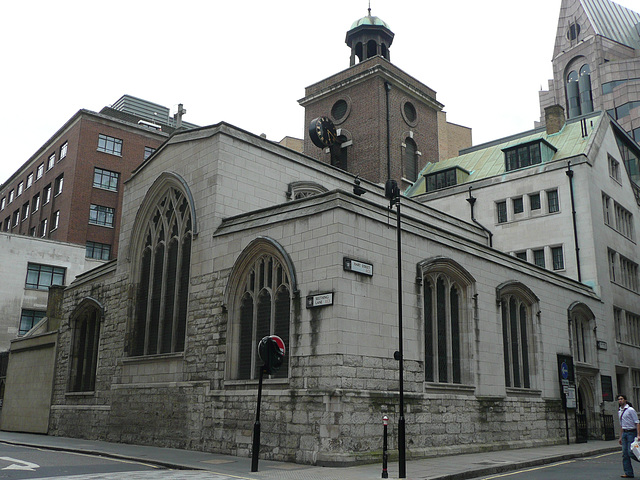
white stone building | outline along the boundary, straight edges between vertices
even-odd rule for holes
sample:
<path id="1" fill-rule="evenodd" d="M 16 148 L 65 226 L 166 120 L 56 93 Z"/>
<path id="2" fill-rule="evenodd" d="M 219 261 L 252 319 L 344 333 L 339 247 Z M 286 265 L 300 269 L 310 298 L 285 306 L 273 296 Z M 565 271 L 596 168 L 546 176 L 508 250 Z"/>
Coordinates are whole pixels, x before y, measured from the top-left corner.
<path id="1" fill-rule="evenodd" d="M 607 113 L 594 113 L 564 123 L 563 107 L 550 107 L 547 111 L 547 129 L 541 128 L 461 151 L 459 157 L 427 166 L 421 173 L 421 179 L 406 193 L 426 205 L 445 211 L 457 218 L 475 221 L 485 229 L 494 247 L 519 259 L 522 264 L 531 264 L 581 282 L 591 287 L 602 300 L 603 316 L 588 324 L 578 322 L 570 316 L 564 322 L 571 331 L 571 348 L 577 371 L 579 410 L 587 415 L 591 436 L 600 436 L 598 414 L 611 408 L 606 391 L 614 378 L 614 390 L 631 394 L 636 402 L 640 401 L 640 286 L 638 275 L 640 228 L 637 221 L 640 210 L 640 188 L 632 181 L 623 158 L 640 159 L 640 148 Z"/>
<path id="2" fill-rule="evenodd" d="M 352 175 L 226 124 L 176 134 L 136 171 L 125 187 L 119 259 L 80 277 L 65 291 L 49 426 L 52 434 L 201 449 L 245 456 L 250 452 L 259 362 L 254 345 L 262 336 L 273 332 L 284 338 L 289 352 L 284 367 L 265 383 L 262 410 L 262 457 L 316 464 L 345 464 L 379 459 L 381 444 L 380 419 L 385 413 L 391 416 L 391 449 L 394 445 L 398 415 L 398 364 L 393 355 L 398 348 L 396 229 L 381 187 L 364 182 L 365 196 L 352 195 Z M 484 232 L 479 227 L 412 200 L 402 198 L 403 347 L 408 456 L 565 442 L 565 432 L 556 358 L 571 353 L 568 313 L 591 325 L 605 316 L 600 300 L 590 287 L 490 248 Z M 349 259 L 372 266 L 370 272 L 359 274 L 346 266 Z M 612 370 L 608 360 L 601 357 L 591 368 Z M 328 294 L 324 306 L 313 307 L 313 295 Z"/>
<path id="3" fill-rule="evenodd" d="M 48 287 L 52 285 L 68 285 L 80 273 L 104 263 L 100 261 L 85 258 L 85 247 L 81 245 L 29 237 L 0 232 L 0 263 L 2 267 L 2 281 L 0 287 L 0 350 L 7 350 L 12 339 L 25 334 L 45 316 L 47 305 Z"/>

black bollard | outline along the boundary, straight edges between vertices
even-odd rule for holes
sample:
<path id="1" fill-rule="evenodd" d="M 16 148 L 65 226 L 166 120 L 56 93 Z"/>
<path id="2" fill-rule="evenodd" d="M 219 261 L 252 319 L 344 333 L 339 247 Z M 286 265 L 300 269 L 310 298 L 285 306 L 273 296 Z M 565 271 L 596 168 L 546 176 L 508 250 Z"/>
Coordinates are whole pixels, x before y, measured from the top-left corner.
<path id="1" fill-rule="evenodd" d="M 383 460 L 382 477 L 380 478 L 388 478 L 387 463 L 388 459 L 387 448 L 387 436 L 388 416 L 384 414 L 383 419 L 383 452 L 382 456 Z"/>

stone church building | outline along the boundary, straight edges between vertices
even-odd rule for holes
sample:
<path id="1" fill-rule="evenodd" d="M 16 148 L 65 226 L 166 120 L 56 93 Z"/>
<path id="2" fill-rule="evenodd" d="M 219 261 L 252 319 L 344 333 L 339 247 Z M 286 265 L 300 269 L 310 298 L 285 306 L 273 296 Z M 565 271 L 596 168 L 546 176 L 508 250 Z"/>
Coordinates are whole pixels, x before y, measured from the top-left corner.
<path id="1" fill-rule="evenodd" d="M 380 459 L 383 414 L 390 416 L 390 448 L 394 449 L 399 411 L 398 316 L 398 268 L 395 214 L 384 195 L 384 177 L 368 180 L 374 168 L 359 173 L 342 164 L 332 165 L 330 153 L 319 149 L 307 156 L 225 123 L 175 133 L 134 171 L 124 191 L 118 258 L 77 278 L 64 292 L 48 428 L 49 434 L 203 450 L 243 456 L 250 454 L 260 362 L 255 345 L 264 335 L 277 334 L 286 342 L 287 354 L 282 368 L 263 383 L 261 458 L 321 465 L 343 465 Z M 405 410 L 408 458 L 446 453 L 566 442 L 565 422 L 558 371 L 558 355 L 570 355 L 569 315 L 594 321 L 604 315 L 599 297 L 588 286 L 491 248 L 484 230 L 477 226 L 405 197 L 401 199 L 402 290 Z M 416 119 L 402 117 L 407 100 L 390 103 L 398 129 L 387 131 L 380 120 L 378 137 L 400 142 L 424 138 L 423 154 L 438 159 L 438 136 L 412 130 L 423 113 L 437 119 L 441 108 L 433 96 L 430 114 L 420 99 L 413 99 Z M 378 18 L 369 16 L 359 22 L 372 37 L 351 54 L 372 66 L 387 77 L 375 82 L 398 95 L 413 79 L 396 71 L 373 40 L 380 37 Z M 353 150 L 346 162 L 359 166 L 356 150 L 362 147 L 355 93 L 343 114 L 354 123 L 340 147 Z M 379 147 L 372 157 L 398 177 L 405 158 Z M 363 54 L 363 45 L 376 47 L 376 57 Z M 363 192 L 353 193 L 358 173 Z M 604 357 L 598 368 L 611 369 Z M 2 427 L 8 429 L 6 407 Z"/>

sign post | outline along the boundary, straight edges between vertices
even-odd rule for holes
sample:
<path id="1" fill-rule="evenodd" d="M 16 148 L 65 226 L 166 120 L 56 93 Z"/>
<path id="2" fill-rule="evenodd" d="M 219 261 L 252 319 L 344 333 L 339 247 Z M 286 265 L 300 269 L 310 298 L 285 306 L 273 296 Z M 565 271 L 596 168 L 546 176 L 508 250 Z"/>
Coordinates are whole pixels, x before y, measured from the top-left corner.
<path id="1" fill-rule="evenodd" d="M 576 409 L 576 398 L 575 381 L 573 365 L 573 359 L 571 356 L 558 354 L 557 356 L 558 372 L 560 384 L 560 389 L 561 397 L 564 409 L 565 419 L 565 424 L 567 445 L 569 445 L 570 441 L 568 421 L 568 408 Z"/>

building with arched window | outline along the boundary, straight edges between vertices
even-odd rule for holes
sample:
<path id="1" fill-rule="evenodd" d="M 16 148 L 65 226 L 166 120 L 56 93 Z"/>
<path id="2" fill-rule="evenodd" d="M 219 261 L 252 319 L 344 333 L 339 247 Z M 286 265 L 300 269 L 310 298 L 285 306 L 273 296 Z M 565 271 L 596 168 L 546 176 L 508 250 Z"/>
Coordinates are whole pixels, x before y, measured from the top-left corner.
<path id="1" fill-rule="evenodd" d="M 323 465 L 375 461 L 381 438 L 362 429 L 362 423 L 374 425 L 383 413 L 398 418 L 397 307 L 396 230 L 388 227 L 388 203 L 382 187 L 362 179 L 363 198 L 351 193 L 355 176 L 224 123 L 176 134 L 134 172 L 125 194 L 120 240 L 123 256 L 78 278 L 64 292 L 49 428 L 51 434 L 192 448 L 245 456 L 252 442 L 243 432 L 250 430 L 261 361 L 255 345 L 266 335 L 279 335 L 286 344 L 286 359 L 278 371 L 264 379 L 262 433 L 273 440 L 261 450 L 267 458 Z M 403 240 L 404 356 L 407 422 L 419 428 L 410 447 L 412 456 L 449 452 L 459 444 L 471 449 L 565 442 L 564 420 L 556 374 L 555 355 L 572 355 L 571 333 L 556 326 L 571 307 L 576 315 L 589 311 L 602 318 L 601 301 L 591 288 L 491 248 L 483 229 L 403 197 L 402 236 Z M 504 424 L 516 423 L 524 410 L 534 420 L 526 431 L 514 427 L 505 435 Z M 236 173 L 257 168 L 269 173 L 269 183 Z M 435 414 L 463 409 L 466 417 Z"/>
<path id="2" fill-rule="evenodd" d="M 640 57 L 640 32 L 637 27 L 640 22 L 640 13 L 608 0 L 562 0 L 560 8 L 558 26 L 553 54 L 553 79 L 549 80 L 548 90 L 540 91 L 540 124 L 545 125 L 545 108 L 557 104 L 563 105 L 569 119 L 601 110 L 610 114 L 636 141 L 640 141 Z M 640 181 L 640 175 L 635 180 Z"/>

